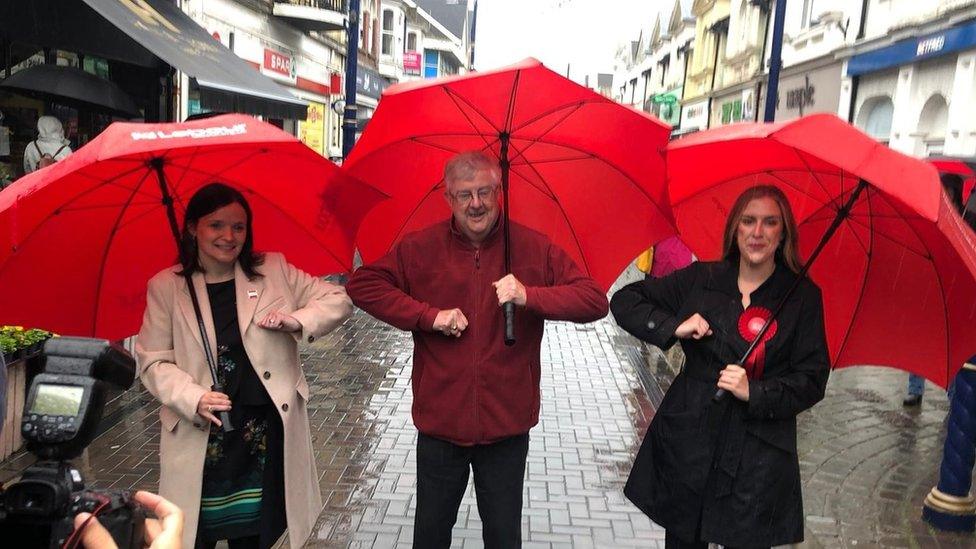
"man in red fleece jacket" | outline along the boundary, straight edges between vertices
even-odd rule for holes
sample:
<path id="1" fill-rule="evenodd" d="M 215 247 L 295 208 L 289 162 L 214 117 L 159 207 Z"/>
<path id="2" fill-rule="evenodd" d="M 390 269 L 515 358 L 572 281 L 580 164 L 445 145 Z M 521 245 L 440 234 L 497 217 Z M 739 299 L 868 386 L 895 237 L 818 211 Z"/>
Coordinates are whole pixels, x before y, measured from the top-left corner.
<path id="1" fill-rule="evenodd" d="M 466 152 L 452 158 L 444 168 L 445 194 L 453 214 L 451 218 L 404 237 L 386 256 L 354 273 L 346 288 L 355 304 L 376 318 L 413 334 L 413 420 L 419 431 L 417 447 L 417 504 L 414 533 L 414 547 L 449 548 L 458 510 L 472 468 L 485 547 L 507 549 L 522 546 L 520 529 L 524 473 L 528 446 L 528 432 L 538 421 L 540 401 L 540 352 L 545 319 L 592 322 L 608 314 L 607 296 L 564 252 L 543 235 L 513 222 L 510 227 L 512 273 L 504 273 L 504 244 L 499 219 L 501 195 L 499 165 L 482 152 Z M 516 303 L 515 328 L 516 344 L 505 346 L 502 303 Z"/>

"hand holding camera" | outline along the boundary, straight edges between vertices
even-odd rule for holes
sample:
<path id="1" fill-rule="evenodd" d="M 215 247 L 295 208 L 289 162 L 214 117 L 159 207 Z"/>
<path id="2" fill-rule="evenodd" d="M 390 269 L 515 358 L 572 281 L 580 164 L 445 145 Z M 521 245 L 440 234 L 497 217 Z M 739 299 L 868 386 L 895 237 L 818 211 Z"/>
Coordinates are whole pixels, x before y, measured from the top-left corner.
<path id="1" fill-rule="evenodd" d="M 144 491 L 137 491 L 132 499 L 156 515 L 157 519 L 145 519 L 144 547 L 151 549 L 180 549 L 184 518 L 182 512 L 177 506 L 158 495 Z M 83 546 L 87 549 L 117 549 L 117 545 L 108 530 L 92 515 L 88 513 L 80 513 L 74 517 L 74 527 L 76 532 L 80 532 L 80 539 Z"/>

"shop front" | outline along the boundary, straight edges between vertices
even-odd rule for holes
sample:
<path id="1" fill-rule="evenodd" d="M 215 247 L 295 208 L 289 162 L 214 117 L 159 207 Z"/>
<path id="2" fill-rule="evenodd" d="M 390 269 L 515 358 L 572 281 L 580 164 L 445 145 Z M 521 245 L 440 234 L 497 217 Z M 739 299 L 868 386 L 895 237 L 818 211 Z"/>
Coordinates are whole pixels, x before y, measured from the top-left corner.
<path id="1" fill-rule="evenodd" d="M 288 25 L 275 20 L 262 18 L 261 14 L 231 0 L 211 0 L 203 5 L 203 11 L 195 17 L 211 36 L 248 64 L 252 69 L 283 87 L 296 99 L 308 104 L 305 112 L 294 116 L 268 116 L 264 119 L 301 138 L 323 156 L 341 156 L 341 143 L 331 139 L 341 125 L 340 117 L 330 106 L 343 95 L 341 74 L 344 70 L 344 55 L 335 45 L 312 37 Z M 187 101 L 193 109 L 198 99 L 191 94 Z"/>
<path id="2" fill-rule="evenodd" d="M 838 114 L 841 100 L 841 85 L 843 74 L 843 62 L 835 61 L 832 56 L 829 58 L 816 60 L 783 69 L 780 80 L 774 121 L 788 121 L 813 113 L 825 113 Z M 765 105 L 767 86 L 763 84 L 759 105 Z"/>
<path id="3" fill-rule="evenodd" d="M 678 127 L 681 122 L 681 108 L 680 101 L 683 87 L 678 87 L 663 93 L 656 94 L 651 97 L 652 113 L 662 121 L 674 127 Z"/>
<path id="4" fill-rule="evenodd" d="M 677 131 L 682 134 L 690 133 L 695 131 L 707 129 L 709 118 L 709 98 L 694 100 L 681 105 L 681 124 Z"/>
<path id="5" fill-rule="evenodd" d="M 713 95 L 711 105 L 709 127 L 713 128 L 744 121 L 755 121 L 757 110 L 757 82 L 752 81 L 728 90 L 724 90 Z"/>
<path id="6" fill-rule="evenodd" d="M 196 93 L 202 110 L 246 113 L 272 117 L 304 119 L 308 105 L 234 55 L 169 0 L 143 0 L 121 2 L 117 0 L 32 0 L 28 2 L 0 2 L 0 76 L 5 78 L 38 64 L 77 68 L 110 82 L 135 102 L 137 112 L 124 116 L 102 113 L 97 107 L 79 106 L 49 90 L 41 90 L 35 94 L 0 92 L 1 134 L 0 145 L 7 154 L 0 161 L 20 175 L 23 150 L 36 136 L 36 120 L 43 115 L 53 115 L 61 120 L 72 149 L 82 146 L 114 120 L 125 119 L 152 121 L 181 120 L 188 114 L 185 103 L 178 99 L 189 92 Z"/>

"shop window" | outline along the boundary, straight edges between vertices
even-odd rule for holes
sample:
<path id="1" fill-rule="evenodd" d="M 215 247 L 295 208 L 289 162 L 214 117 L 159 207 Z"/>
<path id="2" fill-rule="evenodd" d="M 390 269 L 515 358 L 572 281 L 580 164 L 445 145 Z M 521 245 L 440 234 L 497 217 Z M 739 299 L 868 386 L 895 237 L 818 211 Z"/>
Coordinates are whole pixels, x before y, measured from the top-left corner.
<path id="1" fill-rule="evenodd" d="M 394 14 L 393 10 L 385 9 L 382 16 L 382 35 L 381 54 L 384 55 L 389 56 L 393 55 L 395 37 L 394 32 Z"/>
<path id="2" fill-rule="evenodd" d="M 813 0 L 803 0 L 802 6 L 801 21 L 801 28 L 805 29 L 812 26 L 812 18 Z"/>
<path id="3" fill-rule="evenodd" d="M 948 121 L 948 109 L 946 100 L 942 95 L 936 94 L 928 99 L 922 109 L 917 126 L 922 139 L 921 145 L 916 153 L 928 156 L 943 154 Z"/>
<path id="4" fill-rule="evenodd" d="M 424 53 L 424 78 L 436 78 L 439 74 L 439 54 L 437 51 L 429 50 Z"/>
<path id="5" fill-rule="evenodd" d="M 368 54 L 369 47 L 371 43 L 370 38 L 371 22 L 370 12 L 365 11 L 361 20 L 361 32 L 362 42 L 360 46 L 364 53 Z"/>
<path id="6" fill-rule="evenodd" d="M 857 126 L 876 139 L 887 144 L 890 138 L 893 113 L 893 104 L 891 98 L 886 96 L 870 98 L 862 106 L 857 118 Z"/>

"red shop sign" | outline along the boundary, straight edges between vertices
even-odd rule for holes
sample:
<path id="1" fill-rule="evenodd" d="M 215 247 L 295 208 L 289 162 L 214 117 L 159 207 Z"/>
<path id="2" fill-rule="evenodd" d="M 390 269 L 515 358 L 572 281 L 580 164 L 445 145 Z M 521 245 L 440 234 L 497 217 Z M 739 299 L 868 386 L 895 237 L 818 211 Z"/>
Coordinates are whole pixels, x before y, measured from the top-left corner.
<path id="1" fill-rule="evenodd" d="M 285 55 L 275 51 L 265 48 L 264 53 L 264 62 L 263 67 L 268 70 L 288 77 L 292 76 L 292 60 L 291 56 Z"/>

